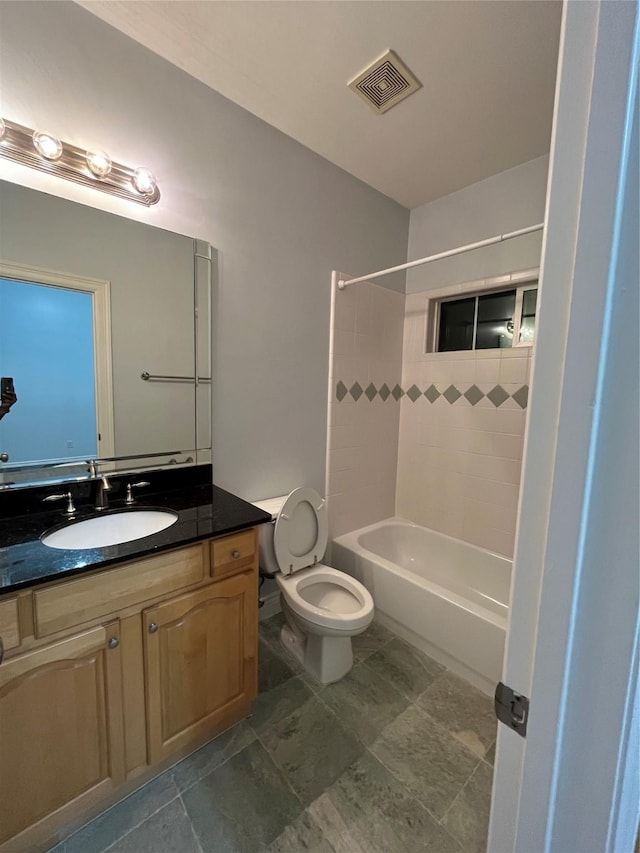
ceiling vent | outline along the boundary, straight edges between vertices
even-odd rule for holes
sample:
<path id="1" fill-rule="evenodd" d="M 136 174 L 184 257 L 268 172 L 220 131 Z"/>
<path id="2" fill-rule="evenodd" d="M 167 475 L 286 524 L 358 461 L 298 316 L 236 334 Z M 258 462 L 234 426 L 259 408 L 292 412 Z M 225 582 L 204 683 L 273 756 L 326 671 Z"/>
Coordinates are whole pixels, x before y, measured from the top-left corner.
<path id="1" fill-rule="evenodd" d="M 382 114 L 419 89 L 421 84 L 392 50 L 388 50 L 371 65 L 349 82 L 348 86 L 362 98 L 377 114 Z"/>

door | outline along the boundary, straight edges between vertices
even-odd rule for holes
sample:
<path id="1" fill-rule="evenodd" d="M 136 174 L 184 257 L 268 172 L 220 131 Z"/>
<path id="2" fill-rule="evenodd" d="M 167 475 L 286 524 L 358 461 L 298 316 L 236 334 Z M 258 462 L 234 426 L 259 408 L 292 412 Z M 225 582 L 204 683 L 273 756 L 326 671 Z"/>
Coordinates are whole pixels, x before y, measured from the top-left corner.
<path id="1" fill-rule="evenodd" d="M 106 281 L 92 280 L 0 260 L 0 315 L 3 321 L 3 332 L 0 338 L 0 375 L 12 378 L 17 398 L 0 424 L 0 482 L 20 482 L 24 475 L 20 473 L 21 466 L 55 462 L 71 464 L 93 458 L 114 456 L 113 399 L 111 360 L 110 284 Z"/>
<path id="2" fill-rule="evenodd" d="M 98 457 L 96 387 L 94 367 L 93 298 L 91 293 L 0 277 L 0 315 L 4 319 L 0 341 L 0 373 L 13 378 L 18 399 L 7 417 L 0 422 L 0 447 L 9 453 L 9 463 L 22 465 L 79 458 L 90 459 Z"/>
<path id="3" fill-rule="evenodd" d="M 257 657 L 257 574 L 252 572 L 232 577 L 150 608 L 143 613 L 145 649 L 148 748 L 150 761 L 154 762 L 185 746 L 214 736 L 246 709 L 247 714 L 256 692 Z"/>
<path id="4" fill-rule="evenodd" d="M 10 659 L 0 666 L 0 844 L 18 835 L 26 828 L 44 821 L 55 811 L 57 824 L 64 818 L 64 810 L 80 810 L 106 795 L 124 779 L 124 754 L 119 639 L 119 625 L 117 621 Z M 19 842 L 15 838 L 16 849 L 28 849 Z"/>
<path id="5" fill-rule="evenodd" d="M 499 726 L 489 843 L 491 853 L 594 853 L 632 851 L 638 826 L 640 762 L 631 722 L 638 699 L 638 351 L 638 132 L 637 127 L 638 3 L 566 2 L 564 7 L 541 274 L 541 302 L 525 450 L 508 635 L 502 680 L 531 700 L 526 740 L 504 726 Z"/>

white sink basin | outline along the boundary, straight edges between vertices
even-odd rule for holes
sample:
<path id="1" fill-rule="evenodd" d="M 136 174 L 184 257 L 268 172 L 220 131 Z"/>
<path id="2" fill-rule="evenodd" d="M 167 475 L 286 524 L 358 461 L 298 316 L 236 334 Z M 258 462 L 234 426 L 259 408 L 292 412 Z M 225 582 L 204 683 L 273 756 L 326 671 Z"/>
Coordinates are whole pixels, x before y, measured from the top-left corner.
<path id="1" fill-rule="evenodd" d="M 72 550 L 81 550 L 104 547 L 140 539 L 166 529 L 177 521 L 178 515 L 172 511 L 156 510 L 132 510 L 123 512 L 117 512 L 73 523 L 65 527 L 43 535 L 40 540 L 47 546 L 52 548 Z"/>

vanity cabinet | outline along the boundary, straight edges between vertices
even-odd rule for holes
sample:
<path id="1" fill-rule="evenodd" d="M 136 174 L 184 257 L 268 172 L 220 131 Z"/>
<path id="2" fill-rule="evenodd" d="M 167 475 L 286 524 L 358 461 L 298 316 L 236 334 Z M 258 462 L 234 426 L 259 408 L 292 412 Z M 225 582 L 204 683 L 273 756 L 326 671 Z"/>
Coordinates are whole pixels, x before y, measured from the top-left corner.
<path id="1" fill-rule="evenodd" d="M 257 691 L 258 568 L 257 563 L 257 529 L 252 529 L 26 591 L 0 601 L 0 629 L 5 652 L 0 667 L 0 853 L 45 850 L 56 841 L 56 833 L 91 817 L 248 714 Z"/>
<path id="2" fill-rule="evenodd" d="M 20 637 L 18 607 L 18 601 L 16 597 L 0 600 L 0 662 L 4 654 L 20 645 Z"/>
<path id="3" fill-rule="evenodd" d="M 15 657 L 0 666 L 0 843 L 4 843 L 56 812 L 58 819 L 63 820 L 68 812 L 89 806 L 115 790 L 124 779 L 124 760 L 119 625 L 117 620 Z M 30 849 L 17 840 L 12 849 Z"/>
<path id="4" fill-rule="evenodd" d="M 235 719 L 255 694 L 257 609 L 257 588 L 254 573 L 242 573 L 189 594 L 184 595 L 145 610 L 143 617 L 148 751 L 152 762 L 159 761 L 194 739 L 201 739 L 209 731 L 219 730 Z"/>

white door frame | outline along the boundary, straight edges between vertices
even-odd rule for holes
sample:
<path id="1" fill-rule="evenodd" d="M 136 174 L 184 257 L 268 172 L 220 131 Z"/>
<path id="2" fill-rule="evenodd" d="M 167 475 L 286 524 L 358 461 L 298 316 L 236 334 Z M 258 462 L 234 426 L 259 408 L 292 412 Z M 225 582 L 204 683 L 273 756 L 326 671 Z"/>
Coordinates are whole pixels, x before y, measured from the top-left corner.
<path id="1" fill-rule="evenodd" d="M 638 731 L 631 728 L 632 717 L 638 721 L 638 385 L 638 150 L 630 150 L 632 118 L 637 122 L 638 2 L 565 0 L 563 17 L 541 270 L 541 293 L 515 552 L 512 594 L 503 681 L 532 700 L 526 741 L 501 724 L 499 728 L 489 841 L 490 853 L 628 853 L 632 850 L 640 816 Z"/>
<path id="2" fill-rule="evenodd" d="M 0 259 L 0 277 L 53 287 L 91 293 L 93 306 L 94 368 L 96 387 L 96 418 L 97 432 L 100 437 L 97 441 L 97 456 L 102 458 L 115 456 L 112 365 L 110 281 L 78 276 L 63 272 L 59 272 Z"/>

